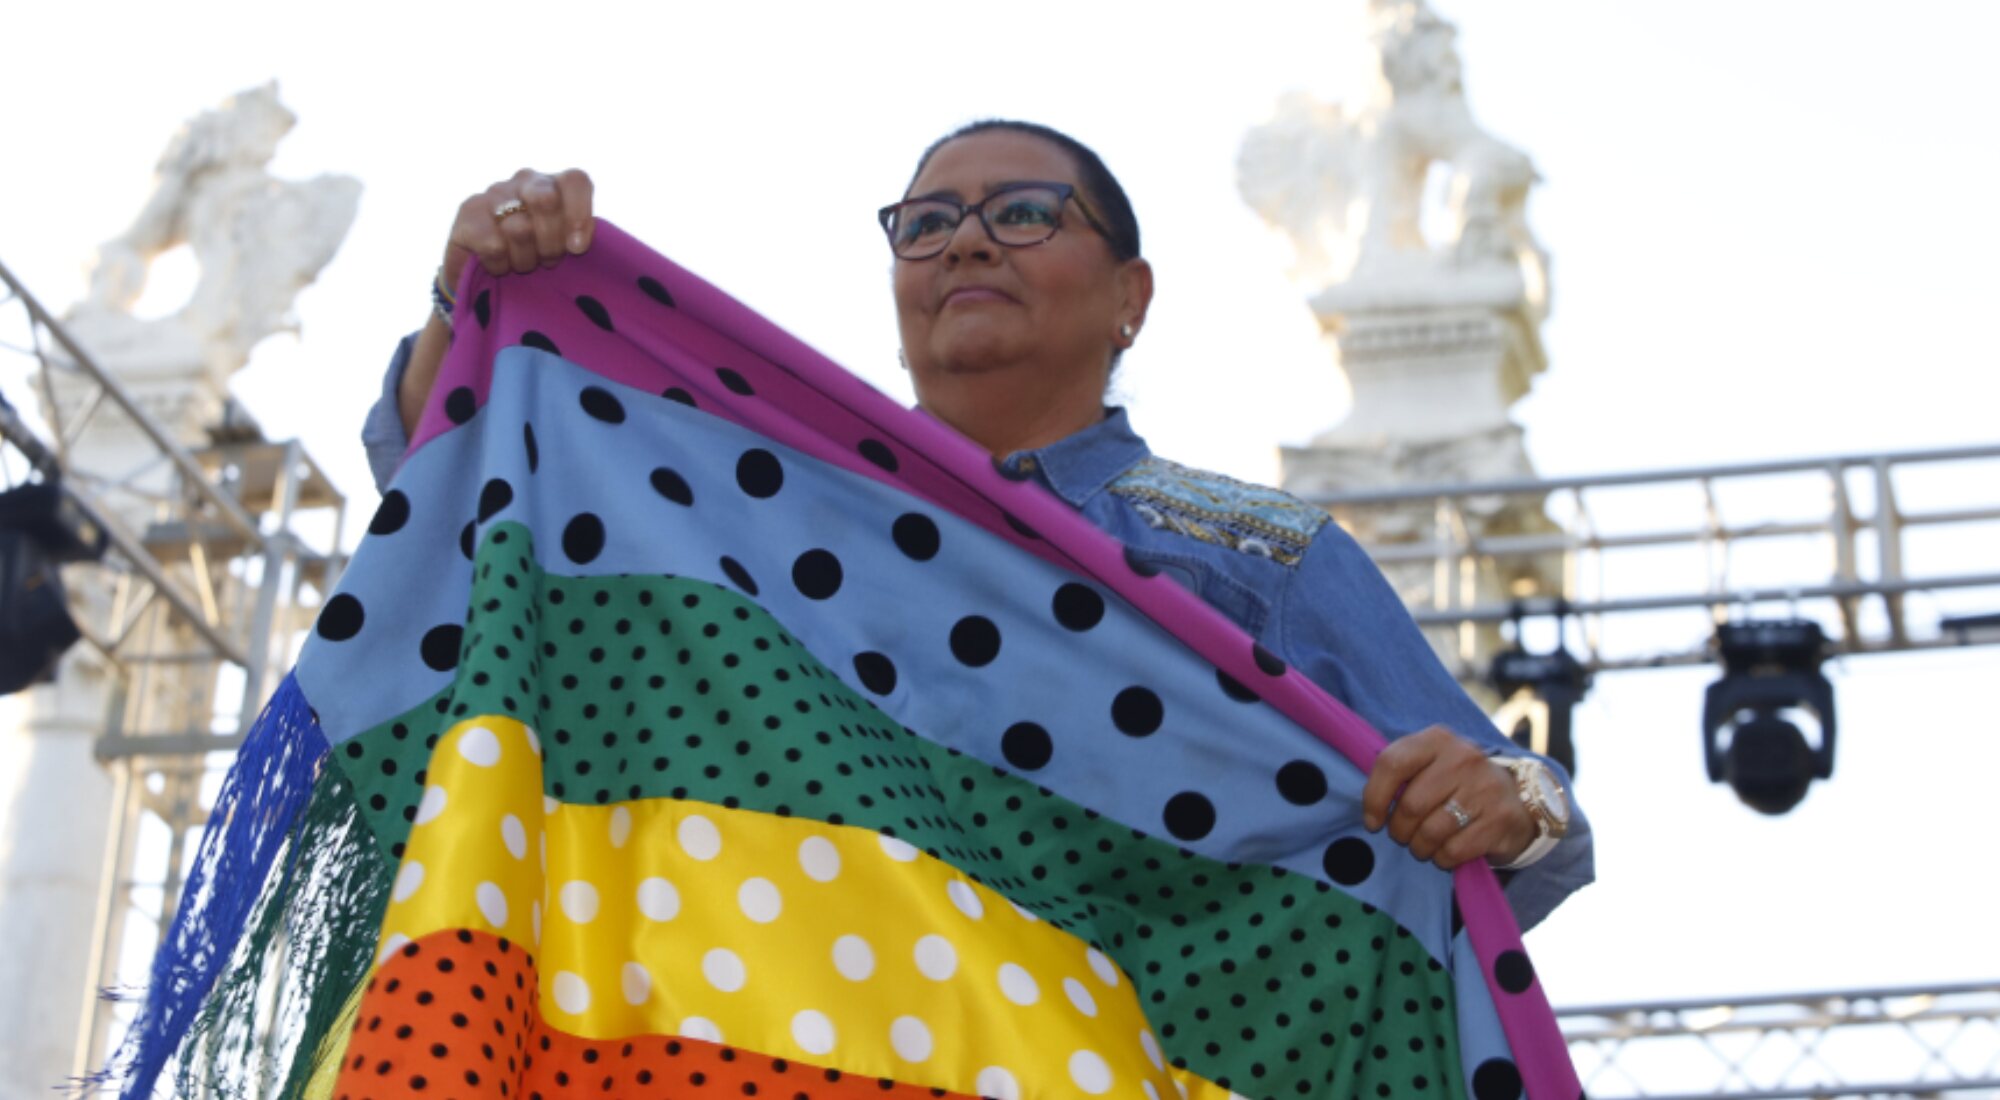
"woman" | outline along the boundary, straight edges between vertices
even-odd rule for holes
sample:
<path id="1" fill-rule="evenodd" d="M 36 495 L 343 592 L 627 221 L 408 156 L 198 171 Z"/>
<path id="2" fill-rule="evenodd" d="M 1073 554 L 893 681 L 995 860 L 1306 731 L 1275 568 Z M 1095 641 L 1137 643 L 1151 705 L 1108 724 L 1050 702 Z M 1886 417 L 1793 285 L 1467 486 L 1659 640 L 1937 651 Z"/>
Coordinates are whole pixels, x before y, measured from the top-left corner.
<path id="1" fill-rule="evenodd" d="M 1154 286 L 1126 193 L 1093 152 L 1064 134 L 1030 123 L 988 120 L 961 128 L 926 149 L 902 201 L 880 212 L 896 258 L 893 284 L 905 362 L 921 408 L 982 446 L 1012 477 L 1032 478 L 1194 592 L 1393 739 L 1369 773 L 1363 819 L 1445 870 L 1478 858 L 1512 872 L 1507 895 L 1524 929 L 1593 877 L 1592 836 L 1558 768 L 1504 739 L 1446 672 L 1372 562 L 1326 515 L 1282 494 L 1155 459 L 1119 410 L 1101 401 L 1118 358 L 1142 332 Z M 533 271 L 591 247 L 592 184 L 581 170 L 550 175 L 524 170 L 465 200 L 453 225 L 437 283 L 449 287 L 474 259 L 494 274 Z M 448 302 L 441 298 L 428 325 L 399 348 L 363 434 L 379 484 L 386 483 L 426 402 L 448 342 Z"/>

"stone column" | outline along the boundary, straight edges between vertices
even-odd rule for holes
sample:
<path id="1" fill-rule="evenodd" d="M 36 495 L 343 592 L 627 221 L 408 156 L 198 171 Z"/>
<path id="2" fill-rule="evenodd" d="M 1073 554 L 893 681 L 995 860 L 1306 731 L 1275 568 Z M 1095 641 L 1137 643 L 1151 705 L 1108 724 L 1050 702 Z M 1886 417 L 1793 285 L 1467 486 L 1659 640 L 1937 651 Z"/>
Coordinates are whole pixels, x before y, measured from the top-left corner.
<path id="1" fill-rule="evenodd" d="M 103 730 L 113 684 L 101 661 L 75 649 L 60 664 L 57 683 L 31 692 L 27 722 L 0 738 L 0 751 L 9 762 L 0 796 L 0 944 L 0 987 L 14 992 L 0 1001 L 0 1096 L 44 1096 L 72 1072 L 80 1026 L 84 1018 L 101 872 L 112 813 L 113 783 L 94 758 L 91 747 Z"/>

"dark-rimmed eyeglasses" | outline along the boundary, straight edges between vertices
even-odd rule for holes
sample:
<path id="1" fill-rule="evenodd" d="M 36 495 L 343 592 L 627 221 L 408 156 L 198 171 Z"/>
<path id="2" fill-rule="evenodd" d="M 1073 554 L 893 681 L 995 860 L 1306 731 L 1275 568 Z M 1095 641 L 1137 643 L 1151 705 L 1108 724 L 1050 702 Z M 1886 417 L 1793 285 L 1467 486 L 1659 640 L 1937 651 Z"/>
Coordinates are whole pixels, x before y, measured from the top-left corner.
<path id="1" fill-rule="evenodd" d="M 1111 235 L 1073 186 L 1065 183 L 1026 181 L 1003 184 L 976 203 L 963 204 L 947 198 L 929 197 L 905 200 L 882 208 L 877 215 L 896 257 L 907 260 L 924 260 L 942 254 L 967 214 L 976 214 L 990 239 L 1006 247 L 1029 247 L 1047 242 L 1061 228 L 1063 206 L 1073 198 L 1087 223 L 1108 241 Z"/>

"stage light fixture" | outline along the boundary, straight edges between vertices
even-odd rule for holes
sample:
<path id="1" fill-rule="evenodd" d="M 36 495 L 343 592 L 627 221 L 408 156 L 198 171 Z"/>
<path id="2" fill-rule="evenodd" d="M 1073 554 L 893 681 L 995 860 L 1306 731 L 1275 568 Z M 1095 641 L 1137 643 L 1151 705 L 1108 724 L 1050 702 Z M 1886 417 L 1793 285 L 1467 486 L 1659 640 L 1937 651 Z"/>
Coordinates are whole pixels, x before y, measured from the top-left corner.
<path id="1" fill-rule="evenodd" d="M 1590 689 L 1593 674 L 1565 648 L 1562 629 L 1568 607 L 1557 604 L 1557 640 L 1553 652 L 1532 654 L 1520 642 L 1522 609 L 1517 605 L 1514 620 L 1515 645 L 1496 654 L 1487 680 L 1504 701 L 1493 717 L 1502 732 L 1520 745 L 1557 762 L 1574 780 L 1577 765 L 1572 722 L 1573 709 Z"/>
<path id="2" fill-rule="evenodd" d="M 59 565 L 101 558 L 105 545 L 103 530 L 75 501 L 62 493 L 58 482 L 52 478 L 0 491 L 0 696 L 51 680 L 60 657 L 81 635 L 69 614 L 60 575 Z"/>
<path id="3" fill-rule="evenodd" d="M 1711 782 L 1727 782 L 1746 805 L 1766 815 L 1783 815 L 1801 802 L 1813 780 L 1832 777 L 1836 728 L 1832 688 L 1820 670 L 1832 647 L 1819 624 L 1804 619 L 1733 622 L 1719 627 L 1714 643 L 1724 666 L 1724 677 L 1707 688 L 1703 719 L 1706 766 Z M 1794 719 L 1803 714 L 1818 728 L 1817 745 L 1811 743 Z"/>

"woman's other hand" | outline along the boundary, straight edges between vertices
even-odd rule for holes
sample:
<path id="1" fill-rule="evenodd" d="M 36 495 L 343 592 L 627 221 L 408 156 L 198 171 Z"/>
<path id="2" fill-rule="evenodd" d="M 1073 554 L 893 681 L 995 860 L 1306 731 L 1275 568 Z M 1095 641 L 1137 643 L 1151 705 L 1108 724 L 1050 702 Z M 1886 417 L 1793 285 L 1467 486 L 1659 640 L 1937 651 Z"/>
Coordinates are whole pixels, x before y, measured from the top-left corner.
<path id="1" fill-rule="evenodd" d="M 1391 742 L 1378 756 L 1363 792 L 1364 823 L 1372 832 L 1386 825 L 1392 838 L 1410 849 L 1413 855 L 1448 870 L 1482 857 L 1497 865 L 1513 861 L 1535 840 L 1536 830 L 1511 773 L 1492 760 L 1481 747 L 1441 726 L 1435 726 Z M 1454 803 L 1465 819 L 1463 826 L 1449 808 Z"/>
<path id="2" fill-rule="evenodd" d="M 489 274 L 523 273 L 550 266 L 568 255 L 582 254 L 590 247 L 593 231 L 593 184 L 586 173 L 576 168 L 549 175 L 526 168 L 463 201 L 456 214 L 443 261 L 443 276 L 447 287 L 455 287 L 466 263 L 476 259 Z"/>

